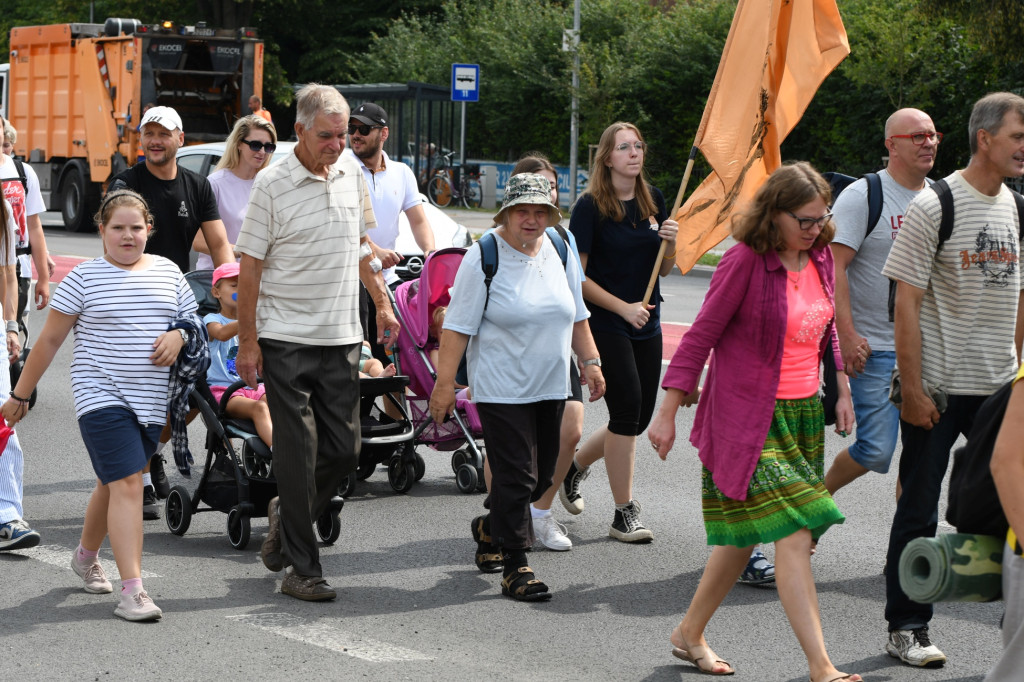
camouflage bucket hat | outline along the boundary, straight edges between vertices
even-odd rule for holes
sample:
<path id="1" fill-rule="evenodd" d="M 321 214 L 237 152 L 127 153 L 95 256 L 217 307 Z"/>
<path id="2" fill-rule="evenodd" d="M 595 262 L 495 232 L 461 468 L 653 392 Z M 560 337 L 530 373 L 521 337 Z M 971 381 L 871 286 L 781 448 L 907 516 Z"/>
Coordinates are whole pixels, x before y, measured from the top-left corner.
<path id="1" fill-rule="evenodd" d="M 521 173 L 510 178 L 505 189 L 502 206 L 493 218 L 496 224 L 503 224 L 505 211 L 512 206 L 520 204 L 529 204 L 547 207 L 549 216 L 548 226 L 557 225 L 562 217 L 558 208 L 550 200 L 551 187 L 548 179 L 538 174 L 528 173 Z"/>

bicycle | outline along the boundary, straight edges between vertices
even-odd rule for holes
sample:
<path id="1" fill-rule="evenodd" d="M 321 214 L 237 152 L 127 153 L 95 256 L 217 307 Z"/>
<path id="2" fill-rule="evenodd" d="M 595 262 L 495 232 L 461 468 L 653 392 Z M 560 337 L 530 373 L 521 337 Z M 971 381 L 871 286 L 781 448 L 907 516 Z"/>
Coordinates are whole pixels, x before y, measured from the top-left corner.
<path id="1" fill-rule="evenodd" d="M 467 208 L 477 208 L 481 206 L 482 194 L 479 181 L 480 175 L 479 166 L 475 164 L 456 168 L 452 162 L 453 152 L 443 154 L 427 185 L 427 195 L 432 204 L 440 208 L 448 208 L 454 201 L 457 205 L 460 201 Z"/>

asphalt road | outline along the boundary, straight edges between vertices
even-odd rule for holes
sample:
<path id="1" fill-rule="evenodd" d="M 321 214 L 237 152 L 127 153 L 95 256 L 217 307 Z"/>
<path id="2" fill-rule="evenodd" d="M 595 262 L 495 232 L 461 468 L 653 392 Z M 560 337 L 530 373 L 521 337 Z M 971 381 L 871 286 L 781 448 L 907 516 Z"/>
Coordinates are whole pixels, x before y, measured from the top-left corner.
<path id="1" fill-rule="evenodd" d="M 699 466 L 695 451 L 682 438 L 667 462 L 660 461 L 643 438 L 638 440 L 635 493 L 656 541 L 646 546 L 623 545 L 606 537 L 614 510 L 603 466 L 596 465 L 584 488 L 586 512 L 573 518 L 555 502 L 555 516 L 565 524 L 575 547 L 568 553 L 534 551 L 530 564 L 551 587 L 555 598 L 542 605 L 519 604 L 500 596 L 499 576 L 480 574 L 473 565 L 468 521 L 480 512 L 483 497 L 458 493 L 447 454 L 421 447 L 427 474 L 406 496 L 393 493 L 382 470 L 361 484 L 342 512 L 343 533 L 337 544 L 321 549 L 327 580 L 340 591 L 337 602 L 307 605 L 278 593 L 281 575 L 267 572 L 257 556 L 266 520 L 254 519 L 251 546 L 239 552 L 227 543 L 224 513 L 199 513 L 185 537 L 171 536 L 162 520 L 147 522 L 143 562 L 145 587 L 165 612 L 159 624 L 129 624 L 113 616 L 114 597 L 87 594 L 66 563 L 79 538 L 82 516 L 94 478 L 75 423 L 68 376 L 71 345 L 68 341 L 39 386 L 39 402 L 18 429 L 26 455 L 25 516 L 44 537 L 40 548 L 0 554 L 0 640 L 6 650 L 0 680 L 243 679 L 287 676 L 293 679 L 697 680 L 695 668 L 671 658 L 668 638 L 692 595 L 708 555 L 699 506 Z M 813 560 L 826 640 L 836 666 L 871 681 L 980 680 L 1000 650 L 998 626 L 1002 604 L 941 604 L 932 623 L 932 638 L 951 659 L 943 670 L 905 668 L 884 653 L 886 634 L 882 564 L 893 508 L 894 475 L 864 477 L 836 497 L 848 521 L 826 533 Z M 736 586 L 707 629 L 710 643 L 738 670 L 736 680 L 807 680 L 805 663 L 773 588 Z M 701 277 L 669 277 L 666 283 L 666 320 L 691 322 L 709 280 Z M 47 230 L 51 250 L 59 255 L 98 255 L 98 237 Z M 587 406 L 584 434 L 594 431 L 606 417 L 602 402 Z M 203 433 L 197 421 L 189 438 L 198 460 L 202 455 Z M 677 424 L 680 435 L 688 434 L 694 412 L 682 410 Z M 830 432 L 825 445 L 831 458 L 846 442 Z M 111 579 L 117 574 L 108 545 L 100 553 Z M 45 318 L 42 312 L 31 315 L 30 326 L 37 331 Z M 172 472 L 172 485 L 184 481 Z"/>

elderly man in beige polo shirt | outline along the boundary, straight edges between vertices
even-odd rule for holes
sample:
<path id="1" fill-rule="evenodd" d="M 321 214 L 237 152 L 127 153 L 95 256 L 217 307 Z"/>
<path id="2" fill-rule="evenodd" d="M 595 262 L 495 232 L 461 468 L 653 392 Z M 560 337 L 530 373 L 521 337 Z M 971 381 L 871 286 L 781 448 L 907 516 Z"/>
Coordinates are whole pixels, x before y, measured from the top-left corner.
<path id="1" fill-rule="evenodd" d="M 274 425 L 273 466 L 280 496 L 269 503 L 269 530 L 261 552 L 264 564 L 273 572 L 292 566 L 280 590 L 300 600 L 315 601 L 334 599 L 337 593 L 325 582 L 311 522 L 326 511 L 342 480 L 357 467 L 360 442 L 358 364 L 362 335 L 358 313 L 358 286 L 360 279 L 376 303 L 381 342 L 386 330 L 392 343 L 400 331 L 382 276 L 374 270 L 366 232 L 376 224 L 363 174 L 353 161 L 342 158 L 350 110 L 345 98 L 333 87 L 311 84 L 298 91 L 295 129 L 298 139 L 294 155 L 258 174 L 235 250 L 242 254 L 238 296 L 239 348 L 236 362 L 239 375 L 251 386 L 262 376 Z"/>

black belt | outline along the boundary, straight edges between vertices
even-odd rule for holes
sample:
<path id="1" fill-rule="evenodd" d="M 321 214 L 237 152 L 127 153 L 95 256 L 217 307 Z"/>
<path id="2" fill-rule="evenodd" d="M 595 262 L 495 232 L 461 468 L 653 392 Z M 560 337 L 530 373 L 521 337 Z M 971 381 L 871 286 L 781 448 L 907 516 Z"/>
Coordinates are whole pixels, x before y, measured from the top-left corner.
<path id="1" fill-rule="evenodd" d="M 28 255 L 32 253 L 31 249 L 31 245 L 23 247 L 16 247 L 16 255 L 20 256 L 23 255 Z"/>

